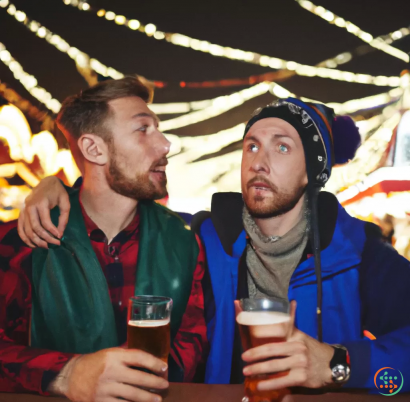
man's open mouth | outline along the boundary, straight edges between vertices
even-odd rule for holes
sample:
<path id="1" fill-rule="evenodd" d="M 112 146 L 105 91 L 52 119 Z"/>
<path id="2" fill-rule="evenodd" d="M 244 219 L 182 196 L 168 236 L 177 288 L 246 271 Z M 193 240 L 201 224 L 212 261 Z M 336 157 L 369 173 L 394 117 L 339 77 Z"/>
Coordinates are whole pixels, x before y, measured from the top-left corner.
<path id="1" fill-rule="evenodd" d="M 159 173 L 165 173 L 166 171 L 166 167 L 165 165 L 163 166 L 158 166 L 151 170 L 152 172 Z"/>
<path id="2" fill-rule="evenodd" d="M 271 191 L 271 187 L 265 183 L 261 182 L 255 182 L 257 183 L 253 183 L 250 187 L 255 189 L 258 190 L 267 191 Z"/>
<path id="3" fill-rule="evenodd" d="M 166 166 L 168 165 L 168 161 L 167 159 L 163 159 L 160 161 L 158 161 L 158 163 L 156 166 L 152 167 L 151 172 L 156 173 L 165 174 L 166 172 Z"/>

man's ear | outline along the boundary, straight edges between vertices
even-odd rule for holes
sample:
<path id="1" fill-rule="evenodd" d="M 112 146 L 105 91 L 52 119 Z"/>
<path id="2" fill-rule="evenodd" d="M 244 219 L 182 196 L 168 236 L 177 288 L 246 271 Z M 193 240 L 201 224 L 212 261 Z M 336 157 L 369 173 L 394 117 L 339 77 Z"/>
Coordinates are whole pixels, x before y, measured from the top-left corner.
<path id="1" fill-rule="evenodd" d="M 77 144 L 80 151 L 85 159 L 90 162 L 101 166 L 105 165 L 108 161 L 108 147 L 104 140 L 100 137 L 94 134 L 83 134 L 78 140 Z"/>

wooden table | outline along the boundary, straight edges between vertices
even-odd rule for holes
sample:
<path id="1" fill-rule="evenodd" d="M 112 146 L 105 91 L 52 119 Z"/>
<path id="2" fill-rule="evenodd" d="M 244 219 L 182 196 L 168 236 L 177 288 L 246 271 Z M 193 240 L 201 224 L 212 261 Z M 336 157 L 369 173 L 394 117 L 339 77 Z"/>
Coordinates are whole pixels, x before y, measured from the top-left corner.
<path id="1" fill-rule="evenodd" d="M 241 402 L 243 395 L 243 385 L 216 385 L 194 384 L 171 384 L 165 402 Z M 331 393 L 320 395 L 290 395 L 286 396 L 283 402 L 383 402 L 387 402 L 385 397 L 381 395 L 371 395 L 352 393 Z M 64 398 L 44 397 L 35 395 L 25 394 L 14 394 L 0 393 L 0 402 L 63 402 L 68 400 Z M 410 402 L 410 394 L 396 394 L 392 402 Z"/>

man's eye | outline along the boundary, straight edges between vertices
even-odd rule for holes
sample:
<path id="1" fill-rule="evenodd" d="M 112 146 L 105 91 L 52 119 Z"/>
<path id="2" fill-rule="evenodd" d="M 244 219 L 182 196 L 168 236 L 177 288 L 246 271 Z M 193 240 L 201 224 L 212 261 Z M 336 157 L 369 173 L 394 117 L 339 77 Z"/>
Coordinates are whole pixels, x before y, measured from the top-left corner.
<path id="1" fill-rule="evenodd" d="M 289 147 L 287 145 L 281 144 L 279 146 L 279 150 L 281 153 L 285 153 L 285 154 L 289 152 Z"/>
<path id="2" fill-rule="evenodd" d="M 257 145 L 253 144 L 252 143 L 249 147 L 249 150 L 252 152 L 256 153 L 259 149 L 259 147 Z"/>

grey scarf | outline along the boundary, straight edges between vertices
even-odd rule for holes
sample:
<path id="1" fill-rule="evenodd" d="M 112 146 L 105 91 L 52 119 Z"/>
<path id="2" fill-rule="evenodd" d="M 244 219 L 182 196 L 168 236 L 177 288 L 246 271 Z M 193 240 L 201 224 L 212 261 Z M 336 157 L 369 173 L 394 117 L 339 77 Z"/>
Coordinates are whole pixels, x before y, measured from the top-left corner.
<path id="1" fill-rule="evenodd" d="M 300 260 L 308 240 L 309 224 L 308 209 L 305 202 L 305 207 L 301 214 L 299 221 L 293 228 L 282 237 L 276 236 L 267 237 L 263 235 L 256 223 L 245 206 L 243 212 L 243 219 L 244 227 L 250 239 L 250 244 L 247 245 L 247 255 L 246 260 L 248 268 L 248 289 L 250 298 L 274 297 L 287 299 L 288 290 L 290 279 Z"/>

